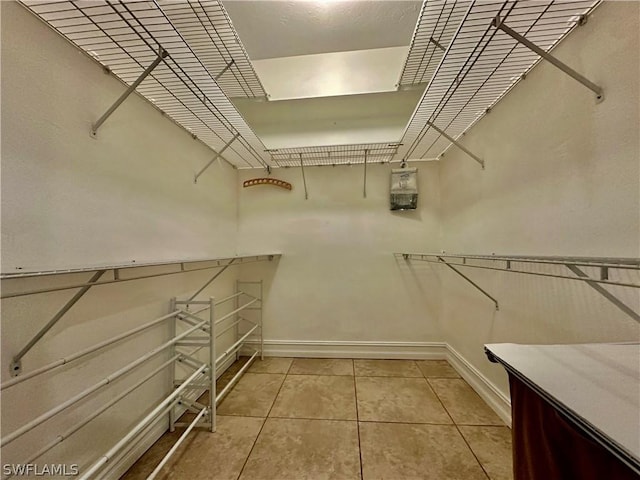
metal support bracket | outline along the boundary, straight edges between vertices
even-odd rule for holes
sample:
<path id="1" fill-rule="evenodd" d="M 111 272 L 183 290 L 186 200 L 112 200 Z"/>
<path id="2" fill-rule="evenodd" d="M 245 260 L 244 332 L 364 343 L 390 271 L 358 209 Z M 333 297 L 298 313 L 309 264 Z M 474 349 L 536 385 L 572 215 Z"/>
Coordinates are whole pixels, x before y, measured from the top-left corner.
<path id="1" fill-rule="evenodd" d="M 629 316 L 638 322 L 640 322 L 640 315 L 607 290 L 601 285 L 599 283 L 586 280 L 587 284 L 606 298 L 617 307 Z M 579 277 L 586 278 L 590 277 L 581 269 L 578 266 L 570 264 L 565 264 L 567 268 Z"/>
<path id="2" fill-rule="evenodd" d="M 41 328 L 31 340 L 14 356 L 10 367 L 11 375 L 15 377 L 21 374 L 22 369 L 21 360 L 46 333 L 73 307 L 87 292 L 93 285 L 107 270 L 99 270 L 94 274 L 86 285 L 81 288 L 54 316 L 45 326 Z"/>
<path id="3" fill-rule="evenodd" d="M 461 272 L 453 266 L 447 262 L 441 257 L 437 257 L 439 261 L 443 263 L 472 285 L 490 299 L 494 302 L 496 311 L 499 311 L 499 304 L 497 300 L 468 277 Z"/>
<path id="4" fill-rule="evenodd" d="M 429 40 L 429 42 L 433 44 L 442 51 L 446 51 L 445 47 L 444 47 L 436 40 L 432 37 L 430 37 Z"/>
<path id="5" fill-rule="evenodd" d="M 366 188 L 367 182 L 366 184 L 367 178 L 367 167 L 368 153 L 368 149 L 364 149 L 364 179 L 363 194 L 363 198 L 367 199 L 367 193 Z"/>
<path id="6" fill-rule="evenodd" d="M 235 60 L 232 59 L 214 78 L 215 81 L 217 82 L 218 79 L 235 63 Z"/>
<path id="7" fill-rule="evenodd" d="M 438 127 L 431 121 L 427 121 L 426 123 L 444 137 L 465 153 L 471 157 L 481 165 L 482 169 L 486 168 L 484 160 L 474 154 L 465 147 L 458 142 L 457 140 L 450 136 L 444 131 Z"/>
<path id="8" fill-rule="evenodd" d="M 219 157 L 225 159 L 222 157 L 222 153 L 240 136 L 237 132 L 232 138 L 232 139 L 227 142 L 219 152 L 216 152 L 214 157 L 195 175 L 194 179 L 194 183 L 196 183 L 200 175 L 210 167 L 213 162 L 219 158 Z"/>
<path id="9" fill-rule="evenodd" d="M 543 58 L 591 90 L 596 94 L 596 100 L 598 103 L 604 100 L 604 96 L 603 89 L 559 60 L 549 53 L 539 47 L 509 27 L 497 16 L 492 22 L 491 25 L 507 34 L 523 45 L 530 49 Z"/>
<path id="10" fill-rule="evenodd" d="M 210 279 L 199 289 L 189 298 L 187 302 L 191 302 L 193 300 L 208 286 L 214 281 L 230 266 L 234 263 L 235 259 L 236 258 L 234 258 L 220 270 L 213 275 L 211 279 Z"/>
<path id="11" fill-rule="evenodd" d="M 160 48 L 157 57 L 131 85 L 127 89 L 105 113 L 92 125 L 91 135 L 94 139 L 97 135 L 97 131 L 100 127 L 109 117 L 129 96 L 148 75 L 163 61 L 163 59 L 169 56 L 168 52 L 162 48 Z"/>
<path id="12" fill-rule="evenodd" d="M 302 155 L 302 153 L 299 154 L 302 174 L 304 187 L 305 193 L 305 200 L 309 199 L 308 198 L 308 194 L 306 181 L 303 162 Z"/>

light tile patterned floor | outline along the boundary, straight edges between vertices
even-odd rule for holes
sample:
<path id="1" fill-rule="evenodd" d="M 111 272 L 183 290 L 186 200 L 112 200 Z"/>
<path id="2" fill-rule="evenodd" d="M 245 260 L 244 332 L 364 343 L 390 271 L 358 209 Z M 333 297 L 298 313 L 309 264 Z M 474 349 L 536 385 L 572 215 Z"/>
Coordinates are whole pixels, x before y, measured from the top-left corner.
<path id="1" fill-rule="evenodd" d="M 255 480 L 288 480 L 361 479 L 512 480 L 511 447 L 511 432 L 493 412 L 446 361 L 317 359 L 268 358 L 255 363 L 218 407 L 218 431 L 213 434 L 202 431 L 192 434 L 162 470 L 160 479 Z M 182 432 L 178 429 L 174 434 L 167 433 L 124 475 L 125 480 L 145 479 Z M 243 363 L 239 361 L 218 380 L 218 389 L 223 388 Z"/>

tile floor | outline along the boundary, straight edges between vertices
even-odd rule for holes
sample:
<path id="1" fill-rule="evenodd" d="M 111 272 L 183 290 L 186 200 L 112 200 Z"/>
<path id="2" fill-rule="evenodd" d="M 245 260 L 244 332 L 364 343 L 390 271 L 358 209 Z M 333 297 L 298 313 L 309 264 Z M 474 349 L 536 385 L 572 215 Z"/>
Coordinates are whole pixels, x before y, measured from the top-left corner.
<path id="1" fill-rule="evenodd" d="M 510 430 L 446 361 L 375 360 L 266 358 L 255 362 L 218 408 L 218 428 L 215 434 L 202 431 L 192 433 L 164 468 L 158 478 L 197 480 L 220 479 L 239 480 L 364 479 L 504 480 L 512 479 Z M 127 480 L 143 479 L 151 472 L 181 433 L 179 429 L 164 436 L 122 477 Z M 217 387 L 222 389 L 245 361 L 240 360 L 219 378 Z"/>

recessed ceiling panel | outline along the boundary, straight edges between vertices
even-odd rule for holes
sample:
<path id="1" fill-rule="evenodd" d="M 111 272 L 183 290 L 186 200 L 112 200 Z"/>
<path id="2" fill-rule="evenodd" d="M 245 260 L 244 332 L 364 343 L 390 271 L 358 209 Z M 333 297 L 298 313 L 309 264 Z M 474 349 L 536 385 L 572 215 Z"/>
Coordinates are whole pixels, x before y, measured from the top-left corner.
<path id="1" fill-rule="evenodd" d="M 416 24 L 422 1 L 342 1 L 328 0 L 306 1 L 266 1 L 224 0 L 223 3 L 243 44 L 252 60 L 314 54 L 382 48 L 409 45 Z"/>
<path id="2" fill-rule="evenodd" d="M 260 60 L 254 62 L 255 68 L 268 91 L 270 100 L 323 97 L 396 91 L 397 85 L 397 78 L 408 53 L 408 47 L 389 47 L 385 48 L 308 55 Z"/>

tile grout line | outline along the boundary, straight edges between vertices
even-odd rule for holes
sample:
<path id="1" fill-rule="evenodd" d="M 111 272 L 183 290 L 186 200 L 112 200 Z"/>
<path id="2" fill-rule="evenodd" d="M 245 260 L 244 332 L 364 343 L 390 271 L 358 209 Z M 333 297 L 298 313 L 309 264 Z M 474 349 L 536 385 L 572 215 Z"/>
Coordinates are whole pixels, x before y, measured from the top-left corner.
<path id="1" fill-rule="evenodd" d="M 237 480 L 241 477 L 244 470 L 259 438 L 262 432 L 271 412 L 279 394 L 286 380 L 289 371 L 294 361 L 292 360 L 285 374 L 282 382 L 275 396 L 267 414 L 258 433 L 244 462 L 236 479 Z"/>
<path id="2" fill-rule="evenodd" d="M 364 480 L 363 470 L 362 451 L 360 431 L 360 425 L 358 403 L 357 386 L 356 382 L 355 369 L 355 363 L 353 359 L 351 359 L 352 364 L 354 388 L 355 399 L 356 413 L 356 424 L 358 440 L 358 447 L 360 470 L 360 479 Z"/>
<path id="3" fill-rule="evenodd" d="M 450 418 L 458 433 L 469 450 L 472 454 L 478 464 L 488 480 L 492 480 L 482 463 L 479 459 L 474 451 L 462 433 L 458 425 L 455 421 L 442 401 L 436 391 L 431 384 L 427 378 L 425 377 L 429 386 L 447 414 Z"/>

